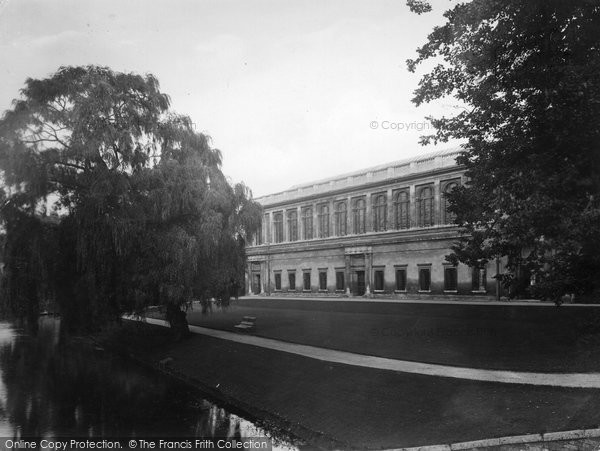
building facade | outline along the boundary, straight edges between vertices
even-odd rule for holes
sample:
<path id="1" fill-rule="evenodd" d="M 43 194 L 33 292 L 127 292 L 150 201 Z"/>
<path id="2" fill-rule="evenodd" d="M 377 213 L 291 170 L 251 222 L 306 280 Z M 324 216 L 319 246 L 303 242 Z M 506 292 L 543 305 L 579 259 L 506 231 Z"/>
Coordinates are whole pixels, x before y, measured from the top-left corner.
<path id="1" fill-rule="evenodd" d="M 444 194 L 465 183 L 464 169 L 456 165 L 457 149 L 433 153 L 303 185 L 256 199 L 264 208 L 262 228 L 254 243 L 247 248 L 247 293 L 279 295 L 386 297 L 390 298 L 464 295 L 495 296 L 495 263 L 477 269 L 463 265 L 453 266 L 445 260 L 451 245 L 459 236 Z"/>

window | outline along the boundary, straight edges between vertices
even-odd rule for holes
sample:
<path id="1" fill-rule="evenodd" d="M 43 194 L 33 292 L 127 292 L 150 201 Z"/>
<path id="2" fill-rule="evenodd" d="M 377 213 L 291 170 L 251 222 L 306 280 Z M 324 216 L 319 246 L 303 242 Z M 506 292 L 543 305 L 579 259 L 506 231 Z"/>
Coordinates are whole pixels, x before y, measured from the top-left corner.
<path id="1" fill-rule="evenodd" d="M 329 236 L 329 207 L 327 204 L 319 205 L 318 212 L 318 218 L 319 238 L 325 238 Z"/>
<path id="2" fill-rule="evenodd" d="M 408 229 L 410 226 L 410 199 L 408 191 L 400 191 L 395 194 L 394 199 L 394 227 L 397 229 Z"/>
<path id="3" fill-rule="evenodd" d="M 445 185 L 444 194 L 442 199 L 443 207 L 442 211 L 444 216 L 443 219 L 444 224 L 453 224 L 456 218 L 456 214 L 450 211 L 449 210 L 450 203 L 446 196 L 448 192 L 449 193 L 459 185 L 455 182 L 451 182 Z"/>
<path id="4" fill-rule="evenodd" d="M 457 291 L 457 268 L 453 266 L 444 266 L 444 291 Z"/>
<path id="5" fill-rule="evenodd" d="M 311 289 L 311 275 L 310 271 L 308 271 L 303 273 L 303 290 L 308 291 L 312 290 Z"/>
<path id="6" fill-rule="evenodd" d="M 296 290 L 296 276 L 295 272 L 289 272 L 288 275 L 289 290 Z"/>
<path id="7" fill-rule="evenodd" d="M 344 202 L 340 202 L 336 204 L 335 217 L 335 225 L 336 229 L 335 231 L 337 236 L 345 236 L 347 233 L 347 206 L 345 200 Z"/>
<path id="8" fill-rule="evenodd" d="M 289 210 L 287 213 L 288 236 L 289 241 L 298 241 L 298 229 L 297 212 L 294 208 L 294 210 Z"/>
<path id="9" fill-rule="evenodd" d="M 313 212 L 312 207 L 306 207 L 302 209 L 302 219 L 303 235 L 303 239 L 307 240 L 313 238 Z"/>
<path id="10" fill-rule="evenodd" d="M 384 271 L 382 270 L 375 270 L 374 273 L 374 290 L 377 291 L 383 291 L 384 289 Z"/>
<path id="11" fill-rule="evenodd" d="M 282 273 L 278 272 L 274 274 L 275 282 L 275 290 L 281 290 L 281 274 Z"/>
<path id="12" fill-rule="evenodd" d="M 429 227 L 434 225 L 433 210 L 433 191 L 432 187 L 422 187 L 419 192 L 417 208 L 418 222 L 418 227 Z"/>
<path id="13" fill-rule="evenodd" d="M 271 237 L 270 232 L 271 234 L 270 223 L 270 216 L 267 212 L 264 216 L 261 226 L 264 226 L 264 228 L 261 232 L 261 242 L 263 239 L 267 242 L 271 242 Z"/>
<path id="14" fill-rule="evenodd" d="M 275 243 L 279 243 L 283 242 L 283 214 L 280 212 L 276 213 L 275 212 L 273 216 L 274 228 L 274 241 Z"/>
<path id="15" fill-rule="evenodd" d="M 385 231 L 387 227 L 387 200 L 385 195 L 376 195 L 373 208 L 373 230 L 376 232 Z"/>
<path id="16" fill-rule="evenodd" d="M 485 268 L 474 267 L 472 270 L 472 291 L 485 292 L 487 291 L 487 277 Z"/>
<path id="17" fill-rule="evenodd" d="M 319 289 L 322 290 L 327 290 L 327 272 L 325 271 L 320 271 L 319 274 Z"/>
<path id="18" fill-rule="evenodd" d="M 345 287 L 345 275 L 343 271 L 337 271 L 336 274 L 336 290 L 344 291 Z"/>
<path id="19" fill-rule="evenodd" d="M 255 238 L 255 243 L 256 245 L 260 245 L 263 244 L 262 224 L 262 222 L 258 227 Z"/>
<path id="20" fill-rule="evenodd" d="M 358 199 L 354 202 L 353 213 L 353 232 L 356 234 L 362 234 L 366 232 L 366 208 L 364 199 Z"/>
<path id="21" fill-rule="evenodd" d="M 422 291 L 430 291 L 431 274 L 431 270 L 430 267 L 420 267 L 419 270 L 419 290 Z"/>
<path id="22" fill-rule="evenodd" d="M 406 268 L 397 268 L 395 274 L 395 286 L 396 291 L 406 291 L 406 287 L 407 277 Z"/>

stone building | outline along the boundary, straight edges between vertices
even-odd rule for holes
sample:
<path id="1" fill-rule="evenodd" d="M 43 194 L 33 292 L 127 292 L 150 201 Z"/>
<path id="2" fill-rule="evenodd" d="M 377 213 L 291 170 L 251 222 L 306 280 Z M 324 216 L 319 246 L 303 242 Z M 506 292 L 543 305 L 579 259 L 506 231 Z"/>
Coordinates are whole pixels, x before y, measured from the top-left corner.
<path id="1" fill-rule="evenodd" d="M 464 295 L 495 296 L 495 263 L 483 268 L 450 265 L 444 258 L 459 233 L 447 208 L 444 194 L 465 182 L 464 169 L 456 165 L 457 148 L 433 153 L 303 185 L 256 199 L 264 208 L 262 228 L 254 243 L 248 247 L 247 292 L 255 294 L 325 296 L 416 297 Z"/>

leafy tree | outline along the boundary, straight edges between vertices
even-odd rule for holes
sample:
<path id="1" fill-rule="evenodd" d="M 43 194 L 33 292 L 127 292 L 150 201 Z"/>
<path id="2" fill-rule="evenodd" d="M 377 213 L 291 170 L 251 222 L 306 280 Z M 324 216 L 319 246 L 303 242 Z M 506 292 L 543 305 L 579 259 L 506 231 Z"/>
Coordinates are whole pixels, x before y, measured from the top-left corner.
<path id="1" fill-rule="evenodd" d="M 245 240 L 252 236 L 260 219 L 260 209 L 244 185 L 230 186 L 220 169 L 221 153 L 210 146 L 209 138 L 196 132 L 189 118 L 169 112 L 169 97 L 159 91 L 158 81 L 151 75 L 116 73 L 105 67 L 61 67 L 57 73 L 44 80 L 28 79 L 19 99 L 0 121 L 0 167 L 4 181 L 3 203 L 0 212 L 6 232 L 6 243 L 4 255 L 3 300 L 10 311 L 21 316 L 25 310 L 34 316 L 41 302 L 55 301 L 68 328 L 89 330 L 116 319 L 125 311 L 140 311 L 149 305 L 165 305 L 169 322 L 180 334 L 186 332 L 187 326 L 182 308 L 191 298 L 214 295 L 217 266 L 213 264 L 217 254 L 222 266 L 240 268 Z M 227 275 L 239 279 L 243 274 L 238 271 Z"/>
<path id="2" fill-rule="evenodd" d="M 436 129 L 435 134 L 421 138 L 423 143 L 460 139 L 465 143 L 458 162 L 466 167 L 469 183 L 449 196 L 451 208 L 457 215 L 457 222 L 465 233 L 448 259 L 476 266 L 502 256 L 508 263 L 501 280 L 510 288 L 511 296 L 526 294 L 557 301 L 565 293 L 577 293 L 581 299 L 598 299 L 600 266 L 600 71 L 600 4 L 592 0 L 473 0 L 459 3 L 445 13 L 446 22 L 434 29 L 414 60 L 408 60 L 409 70 L 414 71 L 419 64 L 429 60 L 435 65 L 421 80 L 412 102 L 418 104 L 452 96 L 465 108 L 453 117 L 430 118 Z M 424 1 L 410 1 L 409 7 L 423 13 Z M 530 276 L 536 283 L 528 289 Z"/>

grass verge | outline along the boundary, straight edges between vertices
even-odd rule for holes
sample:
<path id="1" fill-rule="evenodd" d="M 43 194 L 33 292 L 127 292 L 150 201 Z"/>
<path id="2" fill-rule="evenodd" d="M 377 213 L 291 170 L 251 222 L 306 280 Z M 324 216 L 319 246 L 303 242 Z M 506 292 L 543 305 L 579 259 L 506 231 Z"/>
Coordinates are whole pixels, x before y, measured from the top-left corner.
<path id="1" fill-rule="evenodd" d="M 214 309 L 205 315 L 196 310 L 187 313 L 190 324 L 232 331 L 245 315 L 257 316 L 255 335 L 286 341 L 382 357 L 475 368 L 544 372 L 600 372 L 600 308 L 539 306 L 388 303 L 345 301 L 326 302 L 322 301 L 279 299 L 244 299 L 233 302 L 227 309 Z"/>
<path id="2" fill-rule="evenodd" d="M 171 357 L 173 371 L 184 375 L 201 389 L 210 388 L 215 395 L 235 405 L 247 407 L 254 416 L 276 419 L 283 428 L 313 444 L 324 447 L 385 448 L 456 442 L 521 434 L 599 427 L 600 421 L 600 390 L 571 389 L 477 382 L 408 374 L 328 363 L 294 355 L 202 336 L 194 336 L 177 344 L 155 338 L 166 330 L 141 324 L 137 328 L 147 328 L 145 334 L 132 338 L 132 331 L 126 329 L 113 345 L 122 344 L 137 357 L 152 365 L 167 357 Z"/>

